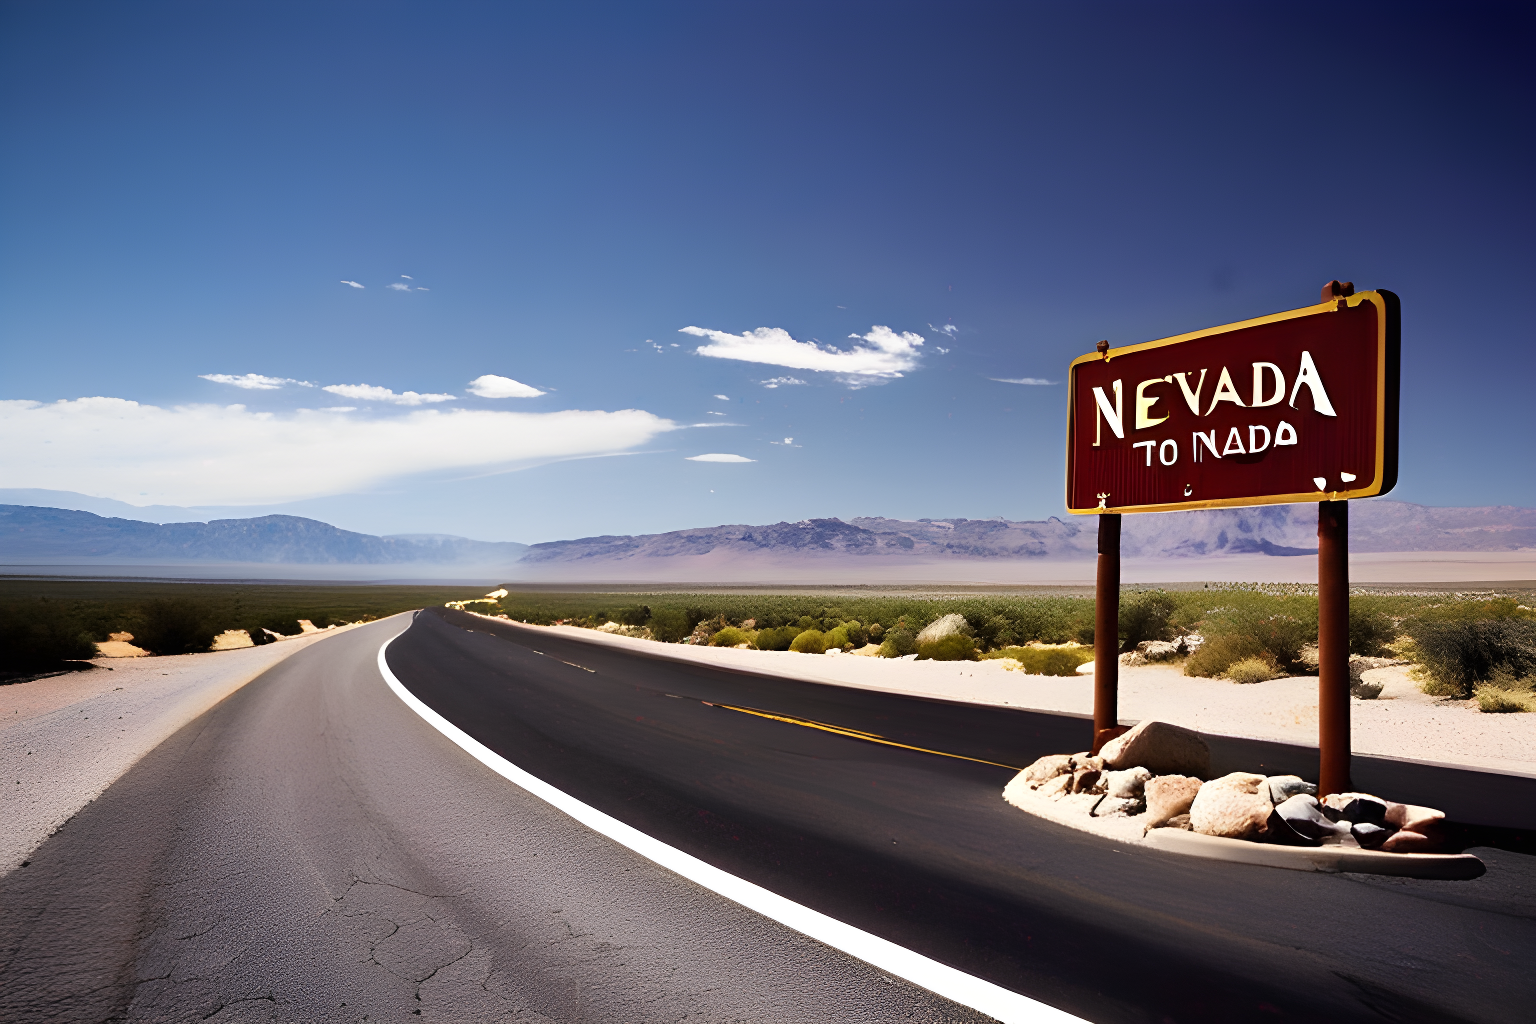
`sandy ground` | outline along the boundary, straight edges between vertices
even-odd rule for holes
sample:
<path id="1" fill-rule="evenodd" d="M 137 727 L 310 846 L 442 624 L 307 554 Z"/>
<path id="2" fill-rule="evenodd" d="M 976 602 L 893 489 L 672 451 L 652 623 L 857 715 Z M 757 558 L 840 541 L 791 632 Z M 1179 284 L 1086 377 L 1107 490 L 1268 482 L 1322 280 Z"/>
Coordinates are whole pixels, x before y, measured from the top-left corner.
<path id="1" fill-rule="evenodd" d="M 568 626 L 540 627 L 592 642 L 638 648 L 649 653 L 828 683 L 1046 711 L 1092 714 L 1093 676 L 1056 677 L 1027 675 L 1004 667 L 1012 662 L 1001 659 L 971 663 L 905 661 L 847 655 L 822 656 L 663 644 Z M 1365 679 L 1385 683 L 1380 699 L 1351 701 L 1353 745 L 1355 752 L 1536 775 L 1536 714 L 1483 714 L 1472 701 L 1445 701 L 1423 694 L 1401 666 L 1367 671 Z M 1317 742 L 1317 677 L 1300 676 L 1249 685 L 1185 676 L 1177 666 L 1121 667 L 1119 709 L 1122 720 L 1155 718 L 1204 732 L 1313 745 Z"/>
<path id="2" fill-rule="evenodd" d="M 94 669 L 0 687 L 0 874 L 11 871 L 51 834 L 163 740 L 276 663 L 307 646 L 349 628 L 343 627 L 262 646 L 185 656 L 97 658 Z"/>

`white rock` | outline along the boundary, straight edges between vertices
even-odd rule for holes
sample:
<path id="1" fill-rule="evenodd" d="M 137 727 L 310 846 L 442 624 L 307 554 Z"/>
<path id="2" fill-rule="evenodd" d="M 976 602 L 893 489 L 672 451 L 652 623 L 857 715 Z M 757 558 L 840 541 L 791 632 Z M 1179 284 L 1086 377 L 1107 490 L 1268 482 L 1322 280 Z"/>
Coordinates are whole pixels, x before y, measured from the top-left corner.
<path id="1" fill-rule="evenodd" d="M 1153 773 L 1144 767 L 1138 767 L 1117 771 L 1107 771 L 1103 777 L 1106 791 L 1110 797 L 1122 799 L 1139 800 L 1143 797 L 1145 783 L 1153 777 Z"/>
<path id="2" fill-rule="evenodd" d="M 1270 799 L 1267 776 L 1252 773 L 1236 772 L 1203 784 L 1196 795 L 1189 812 L 1193 830 L 1209 835 L 1246 840 L 1258 840 L 1265 835 L 1273 805 Z"/>
<path id="3" fill-rule="evenodd" d="M 916 635 L 916 642 L 920 644 L 932 642 L 954 634 L 970 634 L 970 629 L 964 617 L 956 613 L 950 613 L 936 620 L 925 627 Z"/>

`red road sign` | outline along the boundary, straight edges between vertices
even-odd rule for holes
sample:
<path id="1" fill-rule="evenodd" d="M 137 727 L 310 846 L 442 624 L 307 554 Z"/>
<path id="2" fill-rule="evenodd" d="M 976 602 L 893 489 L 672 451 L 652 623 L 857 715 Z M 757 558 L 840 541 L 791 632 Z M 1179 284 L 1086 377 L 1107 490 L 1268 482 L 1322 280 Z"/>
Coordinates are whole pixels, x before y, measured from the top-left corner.
<path id="1" fill-rule="evenodd" d="M 1072 513 L 1160 511 L 1357 498 L 1387 493 L 1396 483 L 1400 346 L 1399 301 L 1393 293 L 1381 290 L 1337 298 L 1309 307 L 1077 358 L 1070 366 L 1066 504 Z"/>

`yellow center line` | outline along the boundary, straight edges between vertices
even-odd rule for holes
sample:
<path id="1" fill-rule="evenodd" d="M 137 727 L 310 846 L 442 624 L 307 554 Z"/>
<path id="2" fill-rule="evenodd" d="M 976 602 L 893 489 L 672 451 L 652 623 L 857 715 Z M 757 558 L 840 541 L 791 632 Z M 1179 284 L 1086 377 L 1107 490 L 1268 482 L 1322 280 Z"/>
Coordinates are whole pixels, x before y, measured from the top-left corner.
<path id="1" fill-rule="evenodd" d="M 863 741 L 925 753 L 1006 768 L 1015 771 L 1022 770 L 1015 766 L 904 744 L 889 740 L 877 734 L 827 724 L 743 707 L 706 702 L 708 705 L 772 720 L 819 730 Z"/>

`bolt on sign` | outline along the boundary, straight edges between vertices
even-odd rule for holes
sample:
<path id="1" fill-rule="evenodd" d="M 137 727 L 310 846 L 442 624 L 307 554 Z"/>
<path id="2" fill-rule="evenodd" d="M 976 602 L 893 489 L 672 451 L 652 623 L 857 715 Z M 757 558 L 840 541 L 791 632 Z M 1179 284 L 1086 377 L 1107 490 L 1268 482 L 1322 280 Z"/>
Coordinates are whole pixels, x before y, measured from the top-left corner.
<path id="1" fill-rule="evenodd" d="M 1332 298 L 1317 305 L 1173 337 L 1080 356 L 1070 366 L 1066 505 L 1072 513 L 1138 512 L 1347 499 L 1384 494 L 1396 484 L 1400 348 L 1399 300 L 1385 290 Z"/>

